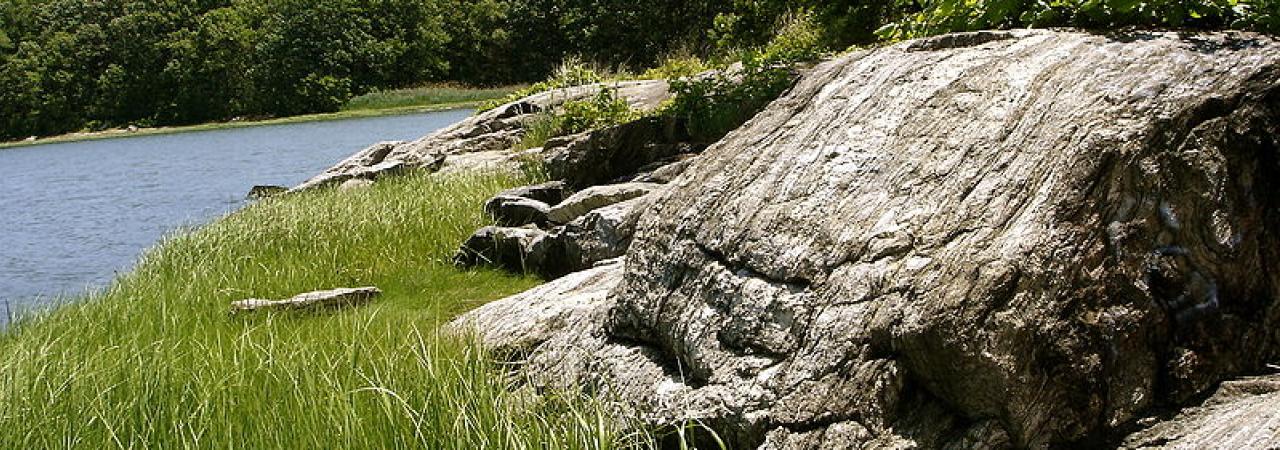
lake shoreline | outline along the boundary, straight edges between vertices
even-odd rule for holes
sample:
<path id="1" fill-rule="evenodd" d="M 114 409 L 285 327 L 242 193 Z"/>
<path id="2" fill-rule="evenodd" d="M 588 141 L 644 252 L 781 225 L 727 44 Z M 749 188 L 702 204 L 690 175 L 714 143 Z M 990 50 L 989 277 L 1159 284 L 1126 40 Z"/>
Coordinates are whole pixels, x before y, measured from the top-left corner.
<path id="1" fill-rule="evenodd" d="M 0 216 L 0 229 L 5 230 L 6 245 L 0 248 L 0 314 L 5 314 L 3 301 L 11 300 L 14 313 L 64 297 L 81 297 L 86 289 L 99 290 L 136 265 L 141 254 L 172 233 L 198 228 L 246 205 L 246 194 L 257 185 L 293 186 L 304 181 L 373 142 L 413 140 L 472 116 L 471 108 L 421 113 L 178 133 L 61 143 L 49 146 L 0 152 L 0 191 L 6 191 L 5 214 Z"/>
<path id="2" fill-rule="evenodd" d="M 0 150 L 23 148 L 52 144 L 111 139 L 172 134 L 277 125 L 404 115 L 479 107 L 484 101 L 456 102 L 375 109 L 368 109 L 312 114 L 255 120 L 216 122 L 192 125 L 129 129 L 119 128 L 90 132 L 78 132 L 42 138 L 32 141 L 25 140 L 0 142 Z"/>

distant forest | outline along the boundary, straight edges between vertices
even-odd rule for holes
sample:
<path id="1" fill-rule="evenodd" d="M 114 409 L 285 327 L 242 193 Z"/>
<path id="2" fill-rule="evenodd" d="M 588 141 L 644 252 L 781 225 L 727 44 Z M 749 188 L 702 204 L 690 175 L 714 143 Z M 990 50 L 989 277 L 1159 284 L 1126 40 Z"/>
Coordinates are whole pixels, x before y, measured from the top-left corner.
<path id="1" fill-rule="evenodd" d="M 445 81 L 481 86 L 541 80 L 569 55 L 609 67 L 647 68 L 673 55 L 704 55 L 760 45 L 768 41 L 783 17 L 801 10 L 818 19 L 830 49 L 959 30 L 1034 26 L 1218 28 L 1237 28 L 1274 32 L 1279 28 L 1276 0 L 837 0 L 833 1 L 739 0 L 2 0 L 0 14 L 0 139 L 127 125 L 171 125 L 223 120 L 240 116 L 281 116 L 334 110 L 351 97 L 372 91 Z"/>

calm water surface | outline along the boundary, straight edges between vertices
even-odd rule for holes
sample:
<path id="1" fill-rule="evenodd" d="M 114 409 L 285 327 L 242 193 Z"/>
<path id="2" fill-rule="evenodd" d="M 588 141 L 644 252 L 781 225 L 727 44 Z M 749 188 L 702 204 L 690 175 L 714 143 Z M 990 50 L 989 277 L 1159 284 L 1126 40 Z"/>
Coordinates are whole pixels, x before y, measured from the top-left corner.
<path id="1" fill-rule="evenodd" d="M 384 140 L 411 140 L 469 116 L 470 110 L 457 110 L 412 115 L 281 125 L 47 145 L 0 150 L 0 323 L 6 321 L 5 301 L 17 309 L 105 286 L 118 272 L 128 270 L 144 250 L 174 228 L 200 224 L 245 205 L 245 195 L 253 185 L 296 185 L 369 144 Z"/>

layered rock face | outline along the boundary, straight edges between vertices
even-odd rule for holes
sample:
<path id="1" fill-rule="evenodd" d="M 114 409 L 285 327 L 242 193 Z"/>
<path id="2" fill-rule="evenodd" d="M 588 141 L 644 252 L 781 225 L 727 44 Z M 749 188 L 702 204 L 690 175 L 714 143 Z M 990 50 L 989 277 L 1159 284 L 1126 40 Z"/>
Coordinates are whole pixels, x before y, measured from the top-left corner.
<path id="1" fill-rule="evenodd" d="M 526 356 L 525 370 L 539 386 L 579 385 L 597 389 L 660 425 L 699 420 L 737 447 L 794 448 L 983 448 L 1118 445 L 1129 431 L 1153 424 L 1148 415 L 1193 404 L 1229 378 L 1263 371 L 1280 357 L 1280 145 L 1280 43 L 1256 35 L 1094 34 L 1039 31 L 956 35 L 851 54 L 812 69 L 790 93 L 691 162 L 685 172 L 651 198 L 623 264 L 606 264 L 464 316 L 454 326 L 483 329 L 486 344 Z M 1176 445 L 1179 438 L 1153 428 L 1129 441 Z"/>

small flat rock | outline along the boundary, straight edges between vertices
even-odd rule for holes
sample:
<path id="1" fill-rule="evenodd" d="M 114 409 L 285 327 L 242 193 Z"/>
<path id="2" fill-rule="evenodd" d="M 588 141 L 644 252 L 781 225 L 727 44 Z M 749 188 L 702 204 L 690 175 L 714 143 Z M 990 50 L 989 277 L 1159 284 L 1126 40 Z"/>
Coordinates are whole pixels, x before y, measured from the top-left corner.
<path id="1" fill-rule="evenodd" d="M 339 185 L 337 189 L 344 192 L 349 191 L 361 190 L 370 187 L 374 184 L 374 180 L 364 179 L 352 179 L 346 181 Z"/>
<path id="2" fill-rule="evenodd" d="M 555 205 L 563 201 L 566 195 L 566 184 L 562 181 L 553 181 L 535 185 L 519 187 L 507 190 L 500 193 L 494 198 L 505 197 L 517 197 L 535 200 L 551 205 Z"/>
<path id="3" fill-rule="evenodd" d="M 528 198 L 503 195 L 498 195 L 487 202 L 484 206 L 485 212 L 500 225 L 507 226 L 519 226 L 531 224 L 540 224 L 546 222 L 546 217 L 551 207 L 544 202 Z"/>
<path id="4" fill-rule="evenodd" d="M 596 209 L 644 196 L 660 188 L 662 185 L 651 183 L 621 183 L 623 184 L 606 185 L 591 187 L 576 193 L 551 209 L 547 216 L 549 220 L 556 223 L 568 223 Z"/>
<path id="5" fill-rule="evenodd" d="M 461 247 L 454 257 L 454 263 L 461 267 L 473 267 L 483 265 L 494 266 L 517 272 L 524 272 L 530 251 L 535 242 L 544 237 L 547 233 L 535 227 L 504 227 L 490 226 L 479 229 Z"/>
<path id="6" fill-rule="evenodd" d="M 363 287 L 359 288 L 344 288 L 300 294 L 289 299 L 281 300 L 248 299 L 231 303 L 232 313 L 262 311 L 309 310 L 316 310 L 356 306 L 366 303 L 381 294 L 381 290 L 375 287 Z"/>

